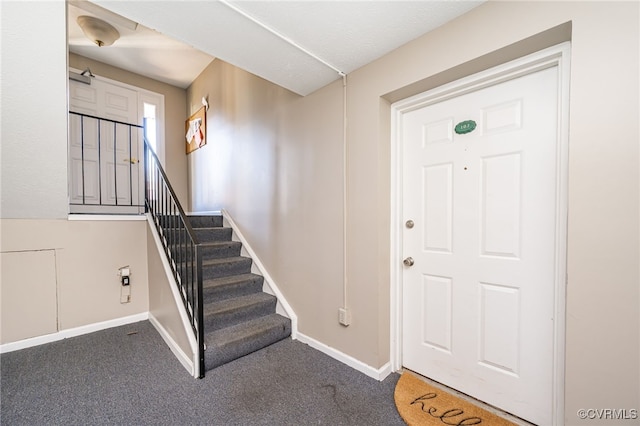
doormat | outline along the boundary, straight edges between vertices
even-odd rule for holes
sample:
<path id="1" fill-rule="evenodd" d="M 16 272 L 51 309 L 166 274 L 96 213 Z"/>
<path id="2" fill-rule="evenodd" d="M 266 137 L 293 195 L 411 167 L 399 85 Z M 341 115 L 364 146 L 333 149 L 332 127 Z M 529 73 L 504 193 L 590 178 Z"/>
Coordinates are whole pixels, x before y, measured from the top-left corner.
<path id="1" fill-rule="evenodd" d="M 493 426 L 515 426 L 515 424 L 505 419 L 476 406 L 469 402 L 433 386 L 409 373 L 404 372 L 397 383 L 394 394 L 395 403 L 398 411 L 405 422 L 410 426 L 476 425 Z"/>

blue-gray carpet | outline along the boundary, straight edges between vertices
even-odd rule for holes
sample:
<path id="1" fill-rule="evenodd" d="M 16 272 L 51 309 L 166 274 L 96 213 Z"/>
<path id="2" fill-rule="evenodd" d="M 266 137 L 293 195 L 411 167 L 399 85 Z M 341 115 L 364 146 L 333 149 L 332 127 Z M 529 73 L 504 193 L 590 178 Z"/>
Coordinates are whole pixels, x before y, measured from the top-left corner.
<path id="1" fill-rule="evenodd" d="M 302 343 L 287 339 L 210 371 L 203 380 L 192 379 L 175 358 L 151 324 L 141 322 L 1 355 L 1 400 L 0 421 L 2 425 L 321 425 L 404 425 L 395 408 L 393 393 L 399 375 L 393 373 L 382 382 L 374 380 Z"/>

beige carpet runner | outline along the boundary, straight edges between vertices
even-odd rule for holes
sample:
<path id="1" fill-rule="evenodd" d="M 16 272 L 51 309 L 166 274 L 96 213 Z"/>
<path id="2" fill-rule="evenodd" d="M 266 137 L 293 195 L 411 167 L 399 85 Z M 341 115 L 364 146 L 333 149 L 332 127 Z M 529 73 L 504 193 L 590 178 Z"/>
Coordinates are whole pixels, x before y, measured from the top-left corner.
<path id="1" fill-rule="evenodd" d="M 462 426 L 478 425 L 493 426 L 515 426 L 513 423 L 442 390 L 432 386 L 411 374 L 404 372 L 396 385 L 394 396 L 397 409 L 404 421 L 410 426 L 416 426 L 420 425 L 431 426 L 457 425 Z"/>

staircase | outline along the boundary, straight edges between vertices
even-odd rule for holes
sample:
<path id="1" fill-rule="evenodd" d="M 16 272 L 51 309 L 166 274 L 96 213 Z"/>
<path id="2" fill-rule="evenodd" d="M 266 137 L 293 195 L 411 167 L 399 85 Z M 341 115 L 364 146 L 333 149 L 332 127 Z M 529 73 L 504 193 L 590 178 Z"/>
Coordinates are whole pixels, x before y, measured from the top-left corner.
<path id="1" fill-rule="evenodd" d="M 264 277 L 251 272 L 252 259 L 241 255 L 242 243 L 232 240 L 232 228 L 223 227 L 222 216 L 188 216 L 189 221 L 199 241 L 202 256 L 203 304 L 204 316 L 205 370 L 209 370 L 258 350 L 290 336 L 291 332 L 291 320 L 276 313 L 276 297 L 262 291 Z"/>

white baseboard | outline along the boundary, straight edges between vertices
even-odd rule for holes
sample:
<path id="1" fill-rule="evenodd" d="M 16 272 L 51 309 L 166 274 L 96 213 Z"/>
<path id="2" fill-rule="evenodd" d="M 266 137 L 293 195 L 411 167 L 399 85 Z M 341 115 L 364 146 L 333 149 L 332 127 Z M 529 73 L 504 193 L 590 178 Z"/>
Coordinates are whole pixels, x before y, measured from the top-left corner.
<path id="1" fill-rule="evenodd" d="M 57 341 L 72 337 L 83 335 L 106 329 L 146 320 L 149 319 L 149 312 L 142 313 L 129 316 L 87 325 L 59 331 L 55 333 L 45 335 L 8 343 L 0 345 L 0 353 L 6 353 L 27 348 Z"/>
<path id="2" fill-rule="evenodd" d="M 142 221 L 146 220 L 146 215 L 142 214 L 114 215 L 83 214 L 82 214 L 68 214 L 68 221 Z"/>
<path id="3" fill-rule="evenodd" d="M 316 340 L 299 332 L 297 334 L 297 340 L 310 346 L 315 349 L 320 351 L 333 358 L 353 368 L 370 377 L 380 381 L 384 380 L 392 371 L 391 368 L 391 364 L 388 362 L 378 369 L 368 365 L 338 350 Z"/>
<path id="4" fill-rule="evenodd" d="M 186 370 L 193 376 L 195 375 L 193 360 L 188 356 L 183 351 L 153 314 L 149 313 L 149 319 L 150 323 L 154 326 L 165 342 L 176 357 Z"/>

